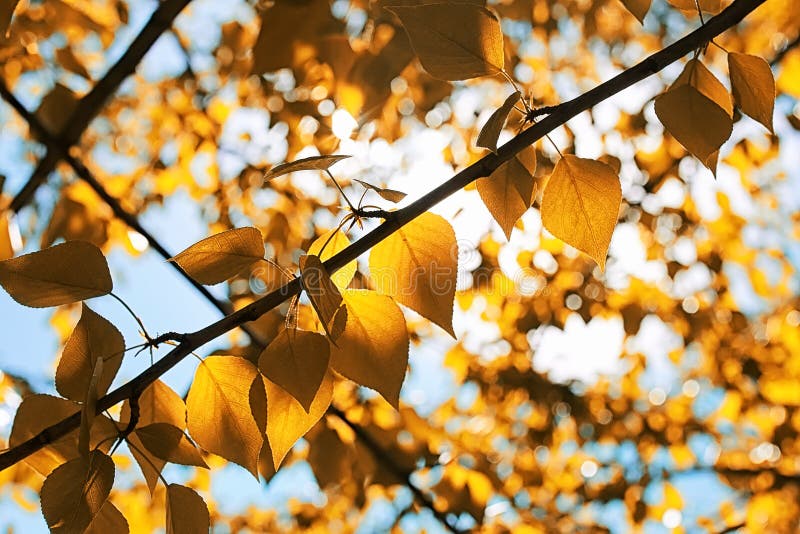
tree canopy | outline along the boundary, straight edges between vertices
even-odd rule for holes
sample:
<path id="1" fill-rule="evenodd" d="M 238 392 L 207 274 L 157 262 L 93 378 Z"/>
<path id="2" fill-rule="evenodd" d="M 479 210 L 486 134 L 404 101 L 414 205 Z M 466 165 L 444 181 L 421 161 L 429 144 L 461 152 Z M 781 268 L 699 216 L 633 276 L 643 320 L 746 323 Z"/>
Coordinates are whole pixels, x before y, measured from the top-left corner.
<path id="1" fill-rule="evenodd" d="M 800 6 L 778 0 L 303 0 L 243 1 L 8 0 L 0 3 L 0 311 L 0 527 L 68 532 L 347 531 L 370 532 L 630 532 L 795 532 L 800 526 L 800 252 L 797 150 L 800 136 Z"/>

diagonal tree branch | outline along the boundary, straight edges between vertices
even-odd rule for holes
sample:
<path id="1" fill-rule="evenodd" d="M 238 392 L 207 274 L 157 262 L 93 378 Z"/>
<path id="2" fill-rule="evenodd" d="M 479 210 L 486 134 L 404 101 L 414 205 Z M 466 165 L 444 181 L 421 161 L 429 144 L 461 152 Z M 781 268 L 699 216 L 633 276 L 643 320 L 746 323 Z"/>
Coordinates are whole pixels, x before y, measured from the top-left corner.
<path id="1" fill-rule="evenodd" d="M 176 17 L 191 0 L 164 0 L 160 4 L 142 30 L 137 36 L 123 55 L 81 100 L 67 122 L 65 130 L 60 133 L 58 144 L 67 150 L 78 141 L 89 124 L 101 111 L 106 101 L 117 89 L 124 80 L 132 73 L 143 57 L 163 32 L 169 28 Z M 47 155 L 42 159 L 29 179 L 9 205 L 9 209 L 17 213 L 29 203 L 37 189 L 54 169 L 60 159 L 60 154 L 48 149 Z"/>
<path id="2" fill-rule="evenodd" d="M 500 165 L 571 118 L 659 71 L 738 23 L 748 14 L 762 4 L 766 0 L 735 0 L 727 9 L 709 20 L 700 28 L 620 74 L 578 97 L 559 106 L 554 112 L 501 147 L 497 154 L 489 154 L 460 172 L 443 184 L 406 207 L 394 212 L 392 217 L 326 262 L 325 267 L 332 272 L 338 270 L 444 199 L 481 177 L 487 176 Z M 301 288 L 299 279 L 294 279 L 246 307 L 198 331 L 188 334 L 182 342 L 152 366 L 130 381 L 98 400 L 97 409 L 99 413 L 126 399 L 136 395 L 192 352 L 209 341 L 246 322 L 254 320 L 299 292 Z M 81 424 L 79 412 L 45 429 L 36 436 L 0 454 L 0 470 L 5 469 L 77 428 Z"/>

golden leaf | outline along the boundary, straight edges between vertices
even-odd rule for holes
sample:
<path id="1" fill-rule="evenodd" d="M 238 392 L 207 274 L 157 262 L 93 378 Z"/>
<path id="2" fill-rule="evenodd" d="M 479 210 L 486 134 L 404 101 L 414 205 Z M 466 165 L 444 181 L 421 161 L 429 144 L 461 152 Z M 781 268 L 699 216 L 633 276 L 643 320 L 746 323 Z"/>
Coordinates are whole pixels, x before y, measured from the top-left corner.
<path id="1" fill-rule="evenodd" d="M 542 222 L 545 228 L 556 237 L 590 256 L 604 270 L 607 251 L 617 219 L 621 200 L 621 188 L 618 177 L 611 167 L 604 163 L 589 159 L 579 158 L 573 155 L 565 155 L 557 164 L 545 187 L 541 207 Z"/>
<path id="2" fill-rule="evenodd" d="M 497 152 L 497 142 L 502 129 L 505 124 L 509 114 L 521 97 L 520 91 L 516 91 L 508 96 L 502 105 L 492 113 L 480 132 L 477 139 L 476 145 L 490 150 L 495 153 Z"/>
<path id="3" fill-rule="evenodd" d="M 305 255 L 300 257 L 299 263 L 303 288 L 316 312 L 325 331 L 331 340 L 335 342 L 344 327 L 346 316 L 346 311 L 342 306 L 342 296 L 338 289 L 327 272 L 319 257 L 312 255 Z"/>
<path id="4" fill-rule="evenodd" d="M 285 328 L 261 353 L 258 363 L 260 371 L 270 380 L 284 389 L 299 401 L 305 410 L 309 411 L 313 400 L 327 371 L 330 354 L 328 342 L 324 336 L 313 332 Z"/>
<path id="5" fill-rule="evenodd" d="M 147 450 L 154 456 L 165 461 L 183 465 L 188 465 L 208 468 L 197 448 L 181 429 L 166 423 L 153 423 L 136 429 L 135 433 Z"/>
<path id="6" fill-rule="evenodd" d="M 282 388 L 268 380 L 264 380 L 267 396 L 267 434 L 272 453 L 273 467 L 277 470 L 286 455 L 291 449 L 297 440 L 305 434 L 326 412 L 332 400 L 334 379 L 332 373 L 328 372 L 325 376 L 310 407 L 308 413 L 296 399 Z"/>
<path id="7" fill-rule="evenodd" d="M 355 179 L 354 181 L 366 188 L 374 191 L 382 198 L 393 203 L 401 202 L 407 196 L 406 193 L 391 189 L 382 188 L 361 180 Z"/>
<path id="8" fill-rule="evenodd" d="M 194 279 L 205 285 L 213 285 L 224 281 L 237 275 L 254 263 L 263 259 L 265 252 L 262 233 L 256 228 L 246 227 L 225 231 L 201 240 L 169 260 L 175 262 Z"/>
<path id="9" fill-rule="evenodd" d="M 0 213 L 0 261 L 14 257 L 14 249 L 11 238 L 11 214 L 7 213 Z"/>
<path id="10" fill-rule="evenodd" d="M 174 483 L 167 486 L 166 503 L 166 524 L 167 534 L 187 534 L 208 533 L 210 526 L 210 515 L 206 504 L 202 497 L 190 488 Z"/>
<path id="11" fill-rule="evenodd" d="M 691 85 L 701 93 L 720 107 L 731 117 L 733 116 L 733 101 L 730 93 L 725 87 L 720 80 L 716 78 L 710 70 L 699 60 L 694 59 L 687 62 L 681 74 L 673 83 L 669 89 L 674 89 L 683 85 Z"/>
<path id="12" fill-rule="evenodd" d="M 531 147 L 527 147 L 513 158 L 503 163 L 488 177 L 480 178 L 476 183 L 476 187 L 484 203 L 509 240 L 516 222 L 531 205 L 534 191 L 534 176 L 536 161 L 535 150 Z"/>
<path id="13" fill-rule="evenodd" d="M 42 512 L 51 531 L 64 533 L 83 532 L 102 508 L 112 488 L 114 479 L 114 464 L 111 458 L 102 452 L 94 450 L 88 457 L 82 457 L 71 460 L 54 470 L 42 484 L 41 495 Z"/>
<path id="14" fill-rule="evenodd" d="M 444 3 L 413 6 L 395 6 L 386 8 L 398 16 L 408 34 L 412 45 L 426 71 L 436 78 L 447 80 L 462 80 L 487 75 L 496 74 L 504 68 L 504 48 L 503 35 L 497 17 L 485 7 L 466 3 Z"/>
<path id="15" fill-rule="evenodd" d="M 441 327 L 455 338 L 452 326 L 453 304 L 456 286 L 458 253 L 454 230 L 446 220 L 432 213 L 424 213 L 403 227 L 373 248 L 369 256 L 370 276 L 378 292 L 393 297 L 396 301 L 409 307 Z"/>
<path id="16" fill-rule="evenodd" d="M 107 294 L 112 290 L 113 286 L 106 259 L 98 248 L 89 243 L 81 241 L 69 241 L 49 248 L 0 262 L 0 283 L 16 302 L 27 306 L 36 307 L 47 307 L 63 305 Z"/>
<path id="17" fill-rule="evenodd" d="M 323 234 L 312 243 L 307 252 L 308 255 L 318 256 L 323 262 L 332 257 L 336 254 L 350 245 L 350 241 L 344 232 L 340 230 L 331 230 Z M 350 283 L 354 276 L 357 269 L 357 261 L 353 260 L 337 271 L 330 276 L 331 280 L 341 289 L 346 288 Z"/>
<path id="18" fill-rule="evenodd" d="M 718 150 L 729 137 L 732 131 L 732 119 L 729 112 L 691 83 L 681 83 L 655 98 L 655 110 L 659 119 L 672 136 L 692 154 L 705 163 L 711 154 Z M 711 84 L 703 87 L 715 87 Z M 701 74 L 704 70 L 697 69 Z M 706 79 L 701 75 L 697 77 Z"/>
<path id="19" fill-rule="evenodd" d="M 757 56 L 733 52 L 728 54 L 729 71 L 734 99 L 737 105 L 743 112 L 762 124 L 771 132 L 773 132 L 773 114 L 776 90 L 774 78 L 769 64 L 762 58 Z"/>
<path id="20" fill-rule="evenodd" d="M 55 374 L 55 383 L 57 391 L 65 398 L 76 401 L 83 401 L 97 361 L 103 359 L 103 370 L 97 384 L 97 396 L 102 396 L 107 392 L 121 364 L 125 348 L 124 340 L 120 332 L 107 320 L 94 312 L 84 303 L 80 319 L 66 343 Z"/>
<path id="21" fill-rule="evenodd" d="M 103 372 L 103 358 L 98 358 L 88 384 L 83 408 L 81 412 L 81 423 L 79 428 L 78 449 L 79 453 L 84 456 L 88 456 L 90 448 L 90 431 L 96 416 L 96 408 L 98 397 L 98 383 Z"/>
<path id="22" fill-rule="evenodd" d="M 89 525 L 83 534 L 106 534 L 110 533 L 117 534 L 126 534 L 130 531 L 128 522 L 121 512 L 114 506 L 110 500 L 106 500 L 100 510 L 94 517 Z"/>
<path id="23" fill-rule="evenodd" d="M 649 10 L 651 4 L 651 0 L 621 0 L 627 10 L 631 13 L 642 23 L 646 15 Z"/>
<path id="24" fill-rule="evenodd" d="M 402 311 L 390 297 L 366 290 L 345 290 L 343 297 L 348 310 L 345 330 L 338 340 L 337 345 L 331 348 L 331 365 L 344 376 L 362 385 L 377 390 L 393 407 L 398 408 L 400 391 L 407 369 L 409 343 L 405 320 Z"/>
<path id="25" fill-rule="evenodd" d="M 186 408 L 182 399 L 170 388 L 160 380 L 156 380 L 142 392 L 138 400 L 139 417 L 137 426 L 142 427 L 154 423 L 165 423 L 183 430 L 186 425 Z M 132 454 L 140 468 L 152 494 L 159 480 L 159 475 L 166 462 L 149 452 L 135 432 L 128 436 L 127 440 Z M 130 418 L 130 404 L 127 399 L 122 405 L 120 421 L 126 425 Z"/>
<path id="26" fill-rule="evenodd" d="M 699 4 L 701 10 L 704 12 L 715 14 L 721 10 L 721 0 L 666 0 L 673 6 L 689 14 L 697 14 L 697 5 Z"/>
<path id="27" fill-rule="evenodd" d="M 278 165 L 266 172 L 263 178 L 264 183 L 289 173 L 308 170 L 313 170 L 322 171 L 328 169 L 337 162 L 352 157 L 349 155 L 325 155 L 321 156 L 313 156 Z"/>
<path id="28" fill-rule="evenodd" d="M 3 0 L 2 4 L 0 4 L 0 40 L 8 37 L 9 28 L 13 14 L 20 0 Z"/>
<path id="29" fill-rule="evenodd" d="M 253 380 L 259 377 L 257 368 L 245 359 L 233 356 L 209 356 L 198 367 L 187 397 L 187 424 L 190 435 L 201 448 L 242 466 L 257 477 L 257 465 L 258 457 L 263 441 L 263 437 L 250 410 L 249 395 Z"/>
<path id="30" fill-rule="evenodd" d="M 17 410 L 9 439 L 9 446 L 14 447 L 33 437 L 46 428 L 79 412 L 81 406 L 76 402 L 49 395 L 37 394 L 25 397 Z M 80 456 L 78 450 L 78 431 L 75 430 L 27 457 L 24 462 L 46 477 L 52 470 L 68 461 Z M 117 435 L 117 429 L 113 422 L 104 416 L 97 416 L 91 430 L 90 437 L 90 447 L 97 447 L 101 442 L 103 451 L 109 449 L 112 441 L 107 438 Z"/>

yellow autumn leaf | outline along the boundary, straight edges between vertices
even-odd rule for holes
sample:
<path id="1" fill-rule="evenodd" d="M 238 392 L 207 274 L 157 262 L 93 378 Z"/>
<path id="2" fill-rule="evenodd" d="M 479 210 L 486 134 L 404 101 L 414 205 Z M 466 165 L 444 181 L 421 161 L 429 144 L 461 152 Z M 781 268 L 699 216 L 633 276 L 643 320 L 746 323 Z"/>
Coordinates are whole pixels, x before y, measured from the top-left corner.
<path id="1" fill-rule="evenodd" d="M 130 530 L 128 522 L 121 512 L 114 506 L 110 500 L 106 500 L 100 510 L 94 517 L 89 525 L 83 534 L 106 534 L 110 533 L 117 534 L 127 534 Z"/>
<path id="2" fill-rule="evenodd" d="M 80 404 L 63 398 L 41 394 L 36 394 L 25 397 L 16 412 L 8 443 L 11 448 L 33 437 L 46 428 L 79 412 L 81 408 Z M 44 476 L 60 465 L 79 456 L 78 445 L 78 431 L 75 430 L 27 457 L 24 462 Z M 98 416 L 92 426 L 90 434 L 90 448 L 102 445 L 103 450 L 108 450 L 111 444 L 110 437 L 117 435 L 117 429 L 113 422 L 104 416 Z"/>
<path id="3" fill-rule="evenodd" d="M 324 233 L 311 244 L 307 252 L 308 255 L 318 256 L 323 262 L 332 257 L 336 254 L 350 245 L 350 241 L 343 231 L 335 229 Z M 337 271 L 330 276 L 332 280 L 340 289 L 344 289 L 349 285 L 355 274 L 357 269 L 357 261 L 353 260 Z"/>
<path id="4" fill-rule="evenodd" d="M 453 228 L 444 218 L 431 213 L 424 213 L 372 248 L 369 259 L 370 276 L 378 292 L 393 297 L 396 301 L 409 307 L 441 327 L 453 337 L 452 317 L 457 275 L 458 250 Z"/>
<path id="5" fill-rule="evenodd" d="M 399 408 L 399 395 L 406 371 L 408 359 L 409 341 L 404 315 L 400 309 L 390 297 L 366 290 L 346 290 L 343 295 L 348 310 L 345 330 L 337 341 L 337 346 L 331 346 L 331 364 L 334 369 L 346 377 L 362 385 L 376 390 L 395 408 Z"/>
<path id="6" fill-rule="evenodd" d="M 721 0 L 667 0 L 669 4 L 689 14 L 696 14 L 698 4 L 703 12 L 715 14 L 721 10 Z"/>
<path id="7" fill-rule="evenodd" d="M 20 0 L 2 0 L 0 3 L 0 41 L 8 36 L 9 28 L 13 14 Z"/>
<path id="8" fill-rule="evenodd" d="M 416 6 L 394 6 L 385 8 L 397 15 L 408 33 L 413 48 L 426 71 L 434 77 L 446 80 L 462 80 L 487 75 L 496 74 L 504 68 L 504 49 L 503 36 L 498 19 L 491 11 L 482 6 L 464 3 L 435 3 Z"/>
<path id="9" fill-rule="evenodd" d="M 55 383 L 57 391 L 65 398 L 76 401 L 83 401 L 97 360 L 103 360 L 103 370 L 97 385 L 97 395 L 102 396 L 107 392 L 121 364 L 125 348 L 124 340 L 120 332 L 107 320 L 94 312 L 84 302 L 80 319 L 66 343 L 55 374 Z"/>
<path id="10" fill-rule="evenodd" d="M 261 352 L 258 363 L 260 371 L 270 380 L 284 389 L 299 401 L 305 410 L 309 411 L 312 402 L 327 371 L 330 354 L 328 340 L 318 333 L 286 328 Z"/>
<path id="11" fill-rule="evenodd" d="M 232 356 L 209 356 L 198 367 L 187 397 L 187 425 L 190 436 L 201 448 L 242 466 L 257 477 L 257 460 L 264 439 L 250 410 L 249 395 L 252 383 L 259 375 L 255 366 L 243 358 Z"/>
<path id="12" fill-rule="evenodd" d="M 296 399 L 282 388 L 268 380 L 264 381 L 267 398 L 267 434 L 272 453 L 273 467 L 277 470 L 286 455 L 291 449 L 299 438 L 303 436 L 325 414 L 332 400 L 334 379 L 332 373 L 328 372 L 325 376 L 310 407 L 308 413 Z"/>
<path id="13" fill-rule="evenodd" d="M 0 213 L 0 261 L 8 259 L 13 257 L 15 252 L 11 238 L 11 233 L 10 222 L 11 214 Z"/>
<path id="14" fill-rule="evenodd" d="M 325 155 L 321 156 L 313 156 L 278 165 L 266 172 L 263 178 L 264 183 L 281 176 L 289 173 L 308 170 L 314 170 L 321 171 L 329 169 L 332 165 L 344 159 L 350 158 L 350 155 Z"/>
<path id="15" fill-rule="evenodd" d="M 655 110 L 658 117 L 669 133 L 689 151 L 704 163 L 729 138 L 732 131 L 732 119 L 728 112 L 692 84 L 684 83 L 665 92 L 655 98 Z"/>
<path id="16" fill-rule="evenodd" d="M 305 255 L 300 258 L 299 263 L 302 285 L 325 331 L 334 343 L 343 330 L 346 318 L 346 309 L 342 307 L 342 296 L 326 270 L 319 257 L 312 255 Z"/>
<path id="17" fill-rule="evenodd" d="M 181 429 L 166 423 L 153 423 L 136 429 L 135 433 L 147 450 L 154 456 L 162 460 L 178 464 L 208 468 L 200 452 Z"/>
<path id="18" fill-rule="evenodd" d="M 607 251 L 617 219 L 621 200 L 621 188 L 618 177 L 611 167 L 604 163 L 571 155 L 565 155 L 557 164 L 544 189 L 541 210 L 542 221 L 545 228 L 556 237 L 590 256 L 604 270 Z"/>
<path id="19" fill-rule="evenodd" d="M 651 0 L 621 0 L 626 9 L 631 13 L 642 23 L 646 15 L 650 8 Z"/>
<path id="20" fill-rule="evenodd" d="M 43 514 L 51 531 L 64 533 L 83 532 L 104 505 L 113 485 L 114 477 L 114 463 L 108 455 L 95 450 L 87 457 L 82 457 L 71 460 L 54 470 L 44 481 L 40 494 Z"/>
<path id="21" fill-rule="evenodd" d="M 477 139 L 476 146 L 486 148 L 496 153 L 497 151 L 497 142 L 502 129 L 505 124 L 509 114 L 521 97 L 520 91 L 516 91 L 508 96 L 502 105 L 492 113 L 480 132 Z"/>
<path id="22" fill-rule="evenodd" d="M 476 183 L 476 187 L 484 204 L 501 227 L 508 240 L 517 221 L 531 205 L 534 191 L 534 176 L 536 161 L 535 151 L 532 147 L 528 147 L 514 157 L 500 165 L 489 177 L 480 178 Z"/>
<path id="23" fill-rule="evenodd" d="M 401 202 L 408 195 L 400 191 L 386 188 L 382 188 L 361 180 L 355 179 L 353 180 L 367 189 L 374 191 L 382 198 L 388 201 L 395 203 Z"/>
<path id="24" fill-rule="evenodd" d="M 0 283 L 15 301 L 26 306 L 37 307 L 49 307 L 72 303 L 110 293 L 113 286 L 106 259 L 97 247 L 89 243 L 81 241 L 69 241 L 49 248 L 0 262 Z"/>
<path id="25" fill-rule="evenodd" d="M 737 106 L 746 114 L 762 124 L 771 132 L 773 132 L 773 114 L 776 91 L 775 82 L 769 63 L 760 57 L 746 54 L 732 52 L 727 55 L 733 95 Z"/>
<path id="26" fill-rule="evenodd" d="M 205 285 L 212 285 L 220 283 L 239 274 L 254 263 L 263 259 L 265 253 L 263 237 L 258 228 L 246 227 L 225 231 L 201 240 L 169 260 L 175 262 L 194 279 Z"/>
<path id="27" fill-rule="evenodd" d="M 81 423 L 79 429 L 78 450 L 81 455 L 86 456 L 89 454 L 90 446 L 90 431 L 96 416 L 96 408 L 98 397 L 98 383 L 103 372 L 103 358 L 98 358 L 88 384 L 83 407 L 81 413 Z"/>
<path id="28" fill-rule="evenodd" d="M 167 534 L 189 534 L 208 533 L 210 526 L 210 515 L 206 504 L 202 497 L 189 487 L 172 483 L 167 487 L 166 500 L 166 528 Z"/>
<path id="29" fill-rule="evenodd" d="M 142 427 L 154 423 L 165 423 L 183 430 L 186 426 L 186 408 L 183 400 L 171 388 L 158 379 L 145 389 L 139 397 L 137 403 L 139 414 L 137 426 Z M 159 475 L 166 462 L 149 452 L 135 432 L 127 437 L 128 444 L 134 458 L 139 466 L 151 492 L 154 491 L 159 479 Z M 130 403 L 127 399 L 122 405 L 120 420 L 123 424 L 127 424 L 130 418 Z"/>
<path id="30" fill-rule="evenodd" d="M 693 59 L 687 62 L 681 74 L 673 83 L 669 89 L 674 89 L 683 85 L 690 85 L 716 104 L 726 112 L 731 118 L 733 115 L 733 103 L 731 94 L 728 90 L 722 83 L 703 63 L 696 59 Z"/>

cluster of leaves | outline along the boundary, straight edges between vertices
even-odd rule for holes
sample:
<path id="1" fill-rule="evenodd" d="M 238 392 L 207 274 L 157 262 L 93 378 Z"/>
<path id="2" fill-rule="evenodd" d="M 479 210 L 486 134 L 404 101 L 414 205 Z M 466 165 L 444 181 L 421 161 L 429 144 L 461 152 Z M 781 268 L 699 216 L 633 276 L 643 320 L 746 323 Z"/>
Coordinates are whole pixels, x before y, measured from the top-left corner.
<path id="1" fill-rule="evenodd" d="M 525 511 L 524 522 L 564 531 L 574 519 L 554 497 L 602 502 L 620 498 L 630 507 L 633 524 L 681 506 L 679 496 L 667 489 L 663 507 L 642 508 L 641 491 L 650 473 L 637 482 L 610 466 L 607 484 L 585 485 L 574 473 L 585 457 L 555 452 L 570 442 L 587 443 L 586 424 L 594 429 L 590 440 L 620 442 L 634 434 L 647 455 L 666 442 L 674 456 L 689 465 L 686 441 L 690 433 L 708 432 L 723 439 L 712 424 L 692 416 L 684 398 L 642 414 L 632 408 L 643 366 L 638 364 L 625 377 L 626 396 L 615 398 L 606 382 L 584 395 L 546 379 L 531 367 L 527 333 L 544 325 L 563 327 L 572 309 L 586 321 L 606 315 L 622 316 L 632 337 L 648 312 L 663 318 L 684 333 L 685 346 L 700 342 L 712 353 L 727 345 L 733 357 L 754 341 L 736 339 L 735 319 L 713 331 L 699 327 L 721 312 L 705 302 L 692 312 L 658 289 L 634 284 L 626 291 L 601 290 L 591 265 L 545 235 L 543 249 L 556 258 L 557 269 L 540 268 L 544 287 L 533 297 L 506 294 L 495 287 L 477 286 L 456 296 L 457 246 L 453 226 L 440 216 L 424 212 L 371 248 L 368 279 L 353 260 L 331 274 L 323 263 L 351 245 L 345 229 L 377 217 L 391 223 L 398 212 L 352 202 L 329 169 L 346 155 L 308 157 L 272 167 L 265 175 L 249 163 L 234 184 L 196 185 L 189 169 L 194 154 L 216 151 L 206 137 L 229 112 L 221 101 L 212 101 L 206 115 L 186 99 L 153 112 L 162 134 L 180 133 L 178 162 L 172 168 L 154 168 L 152 194 L 142 196 L 124 176 L 108 187 L 134 193 L 129 202 L 138 209 L 189 183 L 198 198 L 210 191 L 220 205 L 219 225 L 230 228 L 234 189 L 264 183 L 281 197 L 265 214 L 242 204 L 256 226 L 227 229 L 196 243 L 171 259 L 196 282 L 211 285 L 232 279 L 232 299 L 246 302 L 255 295 L 234 289 L 237 280 L 258 278 L 265 290 L 278 289 L 295 276 L 288 268 L 296 264 L 304 299 L 294 298 L 284 313 L 263 316 L 268 346 L 237 348 L 202 359 L 185 400 L 159 379 L 131 395 L 115 417 L 96 413 L 97 400 L 107 393 L 128 350 L 117 328 L 83 304 L 80 319 L 66 341 L 54 380 L 60 397 L 31 394 L 19 406 L 9 442 L 11 448 L 79 411 L 81 427 L 29 457 L 26 462 L 46 478 L 41 490 L 43 516 L 55 531 L 123 531 L 127 522 L 109 498 L 114 480 L 113 451 L 125 441 L 154 495 L 160 478 L 166 488 L 166 522 L 168 532 L 207 530 L 211 519 L 207 505 L 194 489 L 166 481 L 160 472 L 168 462 L 206 469 L 210 452 L 270 479 L 301 436 L 311 443 L 307 457 L 323 487 L 336 489 L 343 501 L 331 503 L 333 511 L 363 501 L 369 484 L 401 484 L 396 473 L 381 473 L 376 443 L 407 468 L 439 479 L 431 487 L 439 513 L 468 514 L 481 523 L 492 494 L 514 499 L 523 491 L 549 518 Z M 477 134 L 477 146 L 497 153 L 501 133 L 517 114 L 522 129 L 544 113 L 527 100 L 506 70 L 506 41 L 497 15 L 480 2 L 378 6 L 384 18 L 388 12 L 406 29 L 382 38 L 383 48 L 318 63 L 315 53 L 335 41 L 318 42 L 334 21 L 327 1 L 299 9 L 284 1 L 266 10 L 254 48 L 254 73 L 292 66 L 319 87 L 342 80 L 328 89 L 353 114 L 385 105 L 393 97 L 386 87 L 401 71 L 419 87 L 418 109 L 425 112 L 441 84 L 409 64 L 412 49 L 430 76 L 449 81 L 500 74 L 514 89 Z M 544 147 L 526 147 L 474 186 L 508 240 L 528 209 L 538 201 L 542 224 L 553 236 L 590 256 L 603 270 L 618 216 L 631 208 L 623 202 L 619 160 L 561 155 L 542 165 Z M 0 262 L 0 283 L 17 302 L 34 307 L 62 306 L 111 293 L 111 277 L 100 247 L 115 237 L 131 246 L 126 232 L 113 229 L 113 218 L 86 207 L 96 200 L 78 183 L 66 187 L 50 221 L 42 246 L 64 237 L 65 243 Z M 730 137 L 735 117 L 733 104 L 771 130 L 775 85 L 768 63 L 754 55 L 727 53 L 733 97 L 702 62 L 700 48 L 674 83 L 654 101 L 656 114 L 672 137 L 711 170 L 716 169 L 720 146 Z M 454 300 L 467 311 L 478 296 L 486 302 L 483 316 L 499 326 L 499 339 L 511 347 L 506 356 L 485 365 L 480 352 L 458 342 L 445 361 L 460 383 L 479 383 L 477 398 L 465 408 L 452 400 L 426 421 L 399 400 L 418 323 L 408 321 L 399 304 L 415 311 L 453 336 Z M 310 238 L 298 229 L 320 208 L 339 214 L 337 207 L 298 194 L 282 175 L 308 170 L 325 172 L 350 209 L 337 227 Z M 773 367 L 760 390 L 773 402 L 792 405 L 791 384 L 781 382 Z M 237 57 L 245 31 L 232 22 L 222 37 L 235 53 L 227 63 L 231 75 L 252 66 Z M 505 284 L 498 258 L 499 244 L 488 238 L 481 246 L 482 261 L 493 273 L 489 286 Z M 736 420 L 749 389 L 736 383 L 718 417 Z M 665 156 L 667 165 L 646 153 L 641 160 L 655 183 L 679 157 Z M 709 264 L 736 244 L 731 229 L 717 229 L 730 240 L 707 246 L 703 260 Z M 60 109 L 77 97 L 58 85 L 39 110 Z M 389 202 L 402 202 L 405 194 L 360 180 L 360 186 Z M 353 383 L 376 390 L 397 412 L 376 400 L 359 402 Z M 324 151 L 330 140 L 295 133 L 300 148 L 311 141 Z M 722 458 L 719 471 L 742 476 L 736 458 Z M 641 22 L 650 2 L 624 2 Z M 298 523 L 324 521 L 313 510 L 298 509 Z M 270 519 L 241 518 L 250 528 L 274 529 Z M 736 373 L 719 363 L 720 375 L 708 371 L 712 380 L 732 380 Z M 557 461 L 539 463 L 539 446 L 550 448 Z M 56 112 L 46 126 L 60 132 L 65 114 Z M 8 237 L 0 239 L 2 258 L 14 255 Z M 378 65 L 390 73 L 388 81 L 367 73 Z M 719 2 L 699 2 L 704 12 L 719 12 Z M 693 12 L 696 3 L 675 1 L 672 5 Z M 507 437 L 506 447 L 494 454 L 497 436 Z M 308 113 L 287 105 L 283 117 Z M 533 258 L 521 252 L 518 264 L 530 267 Z M 765 370 L 775 357 L 755 356 Z M 0 234 L 9 235 L 7 218 L 0 218 Z M 392 119 L 383 118 L 382 134 L 392 129 Z M 578 308 L 570 304 L 569 296 L 580 296 Z M 339 390 L 338 413 L 330 408 Z M 678 226 L 696 225 L 689 215 Z M 147 334 L 144 349 L 157 343 Z M 497 10 L 511 17 L 504 3 Z"/>

